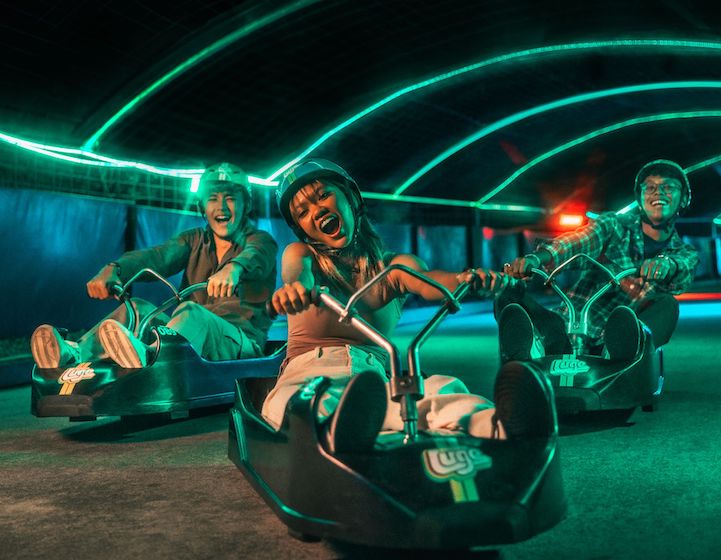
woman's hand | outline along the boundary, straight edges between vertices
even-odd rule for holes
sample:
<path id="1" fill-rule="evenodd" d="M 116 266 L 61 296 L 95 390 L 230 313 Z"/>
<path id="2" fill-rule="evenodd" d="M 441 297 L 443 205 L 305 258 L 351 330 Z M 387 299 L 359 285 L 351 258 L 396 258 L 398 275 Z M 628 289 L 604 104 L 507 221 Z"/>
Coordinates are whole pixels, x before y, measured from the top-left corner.
<path id="1" fill-rule="evenodd" d="M 271 299 L 271 303 L 275 311 L 279 314 L 295 314 L 308 309 L 313 302 L 313 294 L 312 289 L 307 288 L 299 281 L 285 284 L 276 290 Z"/>

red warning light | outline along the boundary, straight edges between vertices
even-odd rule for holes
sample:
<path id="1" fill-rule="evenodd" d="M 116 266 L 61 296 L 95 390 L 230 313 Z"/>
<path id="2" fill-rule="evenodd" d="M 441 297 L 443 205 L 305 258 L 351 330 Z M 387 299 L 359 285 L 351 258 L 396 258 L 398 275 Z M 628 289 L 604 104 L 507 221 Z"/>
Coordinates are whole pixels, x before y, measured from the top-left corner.
<path id="1" fill-rule="evenodd" d="M 564 227 L 577 227 L 581 226 L 584 222 L 584 216 L 581 214 L 561 214 L 559 217 L 559 226 Z"/>

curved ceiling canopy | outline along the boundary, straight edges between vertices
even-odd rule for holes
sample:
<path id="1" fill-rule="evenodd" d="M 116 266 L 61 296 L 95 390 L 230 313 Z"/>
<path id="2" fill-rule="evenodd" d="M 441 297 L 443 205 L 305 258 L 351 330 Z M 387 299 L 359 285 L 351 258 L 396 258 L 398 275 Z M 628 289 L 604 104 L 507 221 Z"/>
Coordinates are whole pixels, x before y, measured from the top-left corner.
<path id="1" fill-rule="evenodd" d="M 501 225 L 509 210 L 534 215 L 574 200 L 596 210 L 615 209 L 628 201 L 628 185 L 643 162 L 660 157 L 674 159 L 694 174 L 694 204 L 690 215 L 709 220 L 721 213 L 718 126 L 721 43 L 714 39 L 721 15 L 673 1 L 633 3 L 612 0 L 596 12 L 572 2 L 509 3 L 498 1 L 463 3 L 436 0 L 420 4 L 305 0 L 290 2 L 216 3 L 200 6 L 155 2 L 152 9 L 113 1 L 62 12 L 52 6 L 10 9 L 5 47 L 4 73 L 13 83 L 2 92 L 3 142 L 78 166 L 128 170 L 191 179 L 213 160 L 235 160 L 250 172 L 256 185 L 272 187 L 283 170 L 309 154 L 337 160 L 357 178 L 368 198 L 456 208 L 505 211 L 486 223 Z"/>

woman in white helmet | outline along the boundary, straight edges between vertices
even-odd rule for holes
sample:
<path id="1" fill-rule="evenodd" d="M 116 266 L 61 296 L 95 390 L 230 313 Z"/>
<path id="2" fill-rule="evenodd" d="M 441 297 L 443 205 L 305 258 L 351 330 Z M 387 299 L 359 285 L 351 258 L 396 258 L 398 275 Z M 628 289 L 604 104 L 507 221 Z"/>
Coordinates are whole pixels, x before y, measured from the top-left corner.
<path id="1" fill-rule="evenodd" d="M 208 281 L 206 292 L 193 292 L 190 300 L 179 305 L 166 324 L 187 339 L 198 354 L 209 360 L 223 360 L 261 356 L 271 322 L 265 309 L 265 304 L 275 287 L 277 244 L 268 232 L 256 229 L 249 219 L 252 199 L 247 176 L 240 167 L 226 162 L 208 166 L 201 178 L 198 193 L 198 207 L 208 226 L 185 231 L 161 245 L 127 253 L 105 266 L 86 284 L 90 298 L 111 299 L 111 287 L 126 281 L 143 268 L 150 268 L 166 277 L 183 271 L 181 288 L 200 282 Z M 65 340 L 54 327 L 47 325 L 38 326 L 32 337 L 31 348 L 38 367 L 54 368 L 84 361 L 93 356 L 106 355 L 125 368 L 143 368 L 153 356 L 153 350 L 133 336 L 123 325 L 125 321 L 125 306 L 120 306 L 115 312 L 75 343 Z M 139 299 L 133 301 L 143 315 L 154 307 Z"/>

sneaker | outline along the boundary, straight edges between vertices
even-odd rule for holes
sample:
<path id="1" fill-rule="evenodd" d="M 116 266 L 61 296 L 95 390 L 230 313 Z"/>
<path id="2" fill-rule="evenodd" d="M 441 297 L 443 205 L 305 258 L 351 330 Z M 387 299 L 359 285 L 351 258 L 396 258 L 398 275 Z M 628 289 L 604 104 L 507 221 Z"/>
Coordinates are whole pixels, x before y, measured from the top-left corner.
<path id="1" fill-rule="evenodd" d="M 50 325 L 45 324 L 36 328 L 31 337 L 31 352 L 34 360 L 38 367 L 46 369 L 58 368 L 62 366 L 75 364 L 79 362 L 79 349 L 77 343 L 65 340 L 60 334 L 57 329 Z"/>
<path id="2" fill-rule="evenodd" d="M 514 439 L 540 437 L 548 437 L 557 432 L 557 418 L 552 387 L 546 378 L 535 365 L 529 363 L 511 362 L 502 366 L 496 379 L 494 393 L 496 411 L 493 418 L 495 434 L 499 432 L 497 423 L 502 425 L 508 439 Z"/>
<path id="3" fill-rule="evenodd" d="M 331 418 L 328 426 L 327 439 L 331 453 L 361 452 L 372 450 L 385 418 L 387 405 L 387 395 L 384 379 L 375 372 L 364 372 L 353 376 L 349 381 L 339 401 L 335 412 Z"/>
<path id="4" fill-rule="evenodd" d="M 100 324 L 98 331 L 98 337 L 105 351 L 111 359 L 124 368 L 142 368 L 146 366 L 148 362 L 148 347 L 139 340 L 125 327 L 117 321 L 112 319 L 107 319 Z"/>
<path id="5" fill-rule="evenodd" d="M 515 302 L 508 305 L 502 310 L 499 321 L 499 340 L 501 363 L 512 361 L 524 361 L 542 357 L 545 353 L 540 338 L 536 333 L 529 315 L 523 307 Z"/>
<path id="6" fill-rule="evenodd" d="M 606 348 L 606 353 L 611 360 L 633 360 L 639 352 L 641 344 L 641 325 L 633 310 L 626 306 L 619 306 L 612 311 L 608 319 L 604 332 L 604 336 Z"/>

